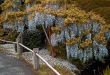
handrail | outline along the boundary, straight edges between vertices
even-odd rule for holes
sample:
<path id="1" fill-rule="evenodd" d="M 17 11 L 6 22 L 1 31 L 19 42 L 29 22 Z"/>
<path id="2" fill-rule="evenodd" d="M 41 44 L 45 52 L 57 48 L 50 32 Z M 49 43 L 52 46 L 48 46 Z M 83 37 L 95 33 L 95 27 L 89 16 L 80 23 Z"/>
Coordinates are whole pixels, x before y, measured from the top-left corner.
<path id="1" fill-rule="evenodd" d="M 53 69 L 53 73 L 54 72 L 58 75 L 60 75 L 60 73 L 56 70 L 45 60 L 38 54 L 36 52 L 36 55 L 48 66 L 52 71 Z"/>
<path id="2" fill-rule="evenodd" d="M 17 42 L 8 41 L 0 39 L 0 41 L 10 43 L 17 44 Z"/>
<path id="3" fill-rule="evenodd" d="M 34 52 L 34 51 L 20 43 L 18 44 L 23 47 L 29 51 Z"/>
<path id="4" fill-rule="evenodd" d="M 61 75 L 58 71 L 51 66 L 46 60 L 37 53 L 35 53 L 37 57 L 39 57 L 51 70 L 57 75 Z M 17 44 L 17 43 L 21 46 L 30 51 L 34 53 L 34 51 L 22 44 L 21 43 L 9 41 L 3 40 L 0 39 L 0 41 L 6 42 L 9 43 Z"/>
<path id="5" fill-rule="evenodd" d="M 46 60 L 37 53 L 35 54 L 48 66 L 52 71 L 53 69 L 53 73 L 54 72 L 58 75 L 60 75 L 60 73 L 55 70 Z M 35 52 L 22 44 L 20 42 L 19 45 L 20 45 L 28 50 L 32 52 Z"/>

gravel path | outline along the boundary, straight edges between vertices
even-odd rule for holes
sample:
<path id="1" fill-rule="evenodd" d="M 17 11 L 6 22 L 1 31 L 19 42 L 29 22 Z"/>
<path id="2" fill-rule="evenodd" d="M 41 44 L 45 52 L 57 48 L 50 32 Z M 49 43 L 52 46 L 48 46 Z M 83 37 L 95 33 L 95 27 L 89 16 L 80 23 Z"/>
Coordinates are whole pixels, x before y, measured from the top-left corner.
<path id="1" fill-rule="evenodd" d="M 47 61 L 49 61 L 47 62 L 53 66 L 57 65 L 63 67 L 64 67 L 72 71 L 73 72 L 79 72 L 79 71 L 76 66 L 65 60 L 58 58 L 54 58 L 50 56 L 48 50 L 47 49 L 43 49 L 39 51 L 39 54 Z M 4 47 L 6 49 L 7 47 L 8 52 L 13 54 L 13 56 L 15 56 L 14 45 L 12 44 L 6 44 L 1 46 Z M 22 55 L 27 61 L 33 64 L 32 61 L 32 52 L 24 52 Z M 45 64 L 41 61 L 40 59 L 40 64 Z"/>
<path id="2" fill-rule="evenodd" d="M 44 49 L 43 49 L 39 51 L 39 54 L 47 61 L 49 61 L 47 62 L 53 66 L 57 65 L 63 67 L 65 67 L 70 70 L 74 72 L 74 71 L 78 71 L 77 67 L 69 62 L 65 60 L 58 58 L 54 58 L 50 56 L 48 50 Z M 32 53 L 30 52 L 25 52 L 24 54 L 23 52 L 23 57 L 27 60 L 32 63 Z M 41 60 L 40 63 L 40 64 L 44 64 Z"/>
<path id="3" fill-rule="evenodd" d="M 15 57 L 13 56 L 15 55 L 7 54 L 1 51 L 0 54 L 0 75 L 35 75 L 28 65 L 24 62 L 23 62 Z M 7 47 L 8 47 L 8 46 L 7 45 Z M 11 46 L 10 45 L 10 47 L 11 47 Z M 1 48 L 0 47 L 0 49 L 1 49 Z M 9 48 L 9 50 L 10 50 L 10 49 Z M 11 52 L 12 52 L 12 51 L 11 50 Z"/>

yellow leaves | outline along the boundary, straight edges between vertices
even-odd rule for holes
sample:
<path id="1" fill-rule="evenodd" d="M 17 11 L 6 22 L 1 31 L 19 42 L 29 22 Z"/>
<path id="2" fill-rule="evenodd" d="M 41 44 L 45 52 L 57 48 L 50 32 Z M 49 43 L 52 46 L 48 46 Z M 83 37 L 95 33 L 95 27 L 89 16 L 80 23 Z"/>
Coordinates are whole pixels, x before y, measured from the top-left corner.
<path id="1" fill-rule="evenodd" d="M 0 24 L 4 22 L 4 17 L 2 16 L 4 15 L 0 16 Z"/>
<path id="2" fill-rule="evenodd" d="M 17 12 L 8 12 L 6 15 L 6 20 L 14 21 L 18 20 L 22 20 L 23 18 L 26 14 L 25 12 L 21 11 Z"/>
<path id="3" fill-rule="evenodd" d="M 57 12 L 55 10 L 51 9 L 46 9 L 43 11 L 47 14 L 50 14 L 56 16 L 57 16 Z"/>
<path id="4" fill-rule="evenodd" d="M 15 21 L 16 20 L 15 17 L 16 19 L 15 14 L 14 12 L 8 12 L 6 15 L 5 19 L 7 22 L 11 22 L 11 23 Z"/>
<path id="5" fill-rule="evenodd" d="M 60 9 L 56 11 L 57 15 L 57 16 L 65 18 L 66 16 L 67 18 L 67 13 L 65 11 L 67 10 L 61 9 Z"/>
<path id="6" fill-rule="evenodd" d="M 67 9 L 65 9 L 62 7 L 56 10 L 49 8 L 45 8 L 45 4 L 44 6 L 42 3 L 41 4 L 35 5 L 27 10 L 29 12 L 35 12 L 35 11 L 48 14 L 51 14 L 58 17 L 62 17 L 65 18 L 65 26 L 67 26 L 72 23 L 77 23 L 77 25 L 83 24 L 87 22 L 91 19 L 97 21 L 98 21 L 104 24 L 106 22 L 98 15 L 96 15 L 92 12 L 88 13 L 84 11 L 77 7 L 73 4 L 72 5 L 70 4 L 67 5 Z M 58 1 L 56 0 L 45 0 L 41 2 L 50 3 L 53 2 L 53 3 Z"/>
<path id="7" fill-rule="evenodd" d="M 32 2 L 32 0 L 25 0 L 25 4 L 28 4 Z"/>
<path id="8" fill-rule="evenodd" d="M 79 37 L 75 38 L 74 38 L 66 40 L 66 45 L 74 45 L 79 42 L 81 38 Z"/>
<path id="9" fill-rule="evenodd" d="M 1 29 L 0 27 L 0 36 L 1 38 L 4 34 L 4 29 Z"/>
<path id="10" fill-rule="evenodd" d="M 87 19 L 83 17 L 84 18 L 77 19 L 77 21 L 76 21 L 78 25 L 87 23 L 88 21 L 88 19 Z"/>
<path id="11" fill-rule="evenodd" d="M 89 20 L 93 20 L 102 23 L 100 24 L 105 24 L 105 20 L 101 17 L 99 16 L 101 15 L 97 15 L 93 12 L 90 12 L 88 13 L 83 10 L 82 10 L 79 8 L 73 3 L 74 4 L 69 4 L 67 3 L 66 7 L 67 6 L 66 10 L 64 7 L 66 6 L 62 6 L 58 9 L 56 10 L 50 8 L 46 8 L 45 5 L 50 3 L 50 4 L 54 3 L 58 3 L 60 1 L 58 0 L 40 0 L 41 4 L 36 4 L 34 5 L 30 8 L 26 10 L 27 14 L 28 12 L 29 14 L 30 15 L 30 13 L 34 13 L 35 11 L 38 12 L 42 13 L 51 14 L 58 17 L 62 17 L 65 18 L 65 22 L 64 20 L 65 26 L 67 26 L 72 23 L 77 23 L 77 25 L 81 25 L 89 21 Z M 15 12 L 17 13 L 12 13 L 7 15 L 8 18 L 19 18 L 19 19 L 25 15 L 25 13 L 23 12 Z M 4 8 L 2 9 L 6 9 L 12 6 L 13 2 L 13 0 L 5 0 L 5 1 L 1 6 Z M 33 1 L 34 0 L 25 0 L 25 4 L 26 2 L 27 4 Z M 32 19 L 32 17 L 33 16 L 29 16 L 29 19 Z M 64 2 L 63 0 L 61 1 Z"/>
<path id="12" fill-rule="evenodd" d="M 65 19 L 65 25 L 67 25 L 73 23 L 82 24 L 88 22 L 89 18 L 89 17 L 86 12 L 81 10 L 76 7 L 72 7 L 74 8 L 68 8 L 68 9 L 63 11 L 62 14 L 66 14 L 64 15 L 68 18 Z"/>
<path id="13" fill-rule="evenodd" d="M 74 18 L 67 17 L 69 18 L 66 18 L 64 22 L 66 27 L 67 26 L 70 24 L 75 22 L 77 20 Z"/>
<path id="14" fill-rule="evenodd" d="M 10 18 L 14 19 L 15 17 L 15 12 L 8 12 L 6 16 L 6 19 Z"/>
<path id="15" fill-rule="evenodd" d="M 44 12 L 45 8 L 44 8 L 40 5 L 41 6 L 38 6 L 34 9 L 38 12 Z"/>
<path id="16" fill-rule="evenodd" d="M 25 2 L 27 5 L 30 1 L 31 0 L 25 0 Z"/>
<path id="17" fill-rule="evenodd" d="M 93 13 L 95 12 L 91 12 L 87 13 L 89 14 L 91 20 L 98 22 L 102 24 L 105 24 L 106 23 L 104 17 L 103 19 L 100 15 Z"/>
<path id="18" fill-rule="evenodd" d="M 35 6 L 32 7 L 27 9 L 26 8 L 26 12 L 35 12 Z"/>
<path id="19" fill-rule="evenodd" d="M 87 40 L 89 39 L 86 40 L 80 44 L 80 48 L 84 49 L 85 48 L 91 46 L 92 42 L 92 40 Z"/>
<path id="20" fill-rule="evenodd" d="M 105 41 L 104 33 L 102 32 L 98 33 L 96 36 L 95 34 L 94 40 L 95 40 L 100 43 L 101 41 L 101 43 Z"/>
<path id="21" fill-rule="evenodd" d="M 54 26 L 56 27 L 51 27 L 51 29 L 53 32 L 57 32 L 61 31 L 61 28 L 58 26 Z"/>
<path id="22" fill-rule="evenodd" d="M 51 3 L 55 3 L 59 0 L 42 0 L 43 5 L 44 4 Z"/>
<path id="23" fill-rule="evenodd" d="M 15 12 L 16 17 L 22 17 L 26 15 L 26 12 L 20 11 L 19 12 Z"/>
<path id="24" fill-rule="evenodd" d="M 56 10 L 52 9 L 48 8 L 50 9 L 45 9 L 45 11 L 43 12 L 50 14 L 55 15 L 53 16 L 63 17 L 63 18 L 67 17 L 67 15 L 64 9 L 60 9 Z"/>
<path id="25" fill-rule="evenodd" d="M 110 25 L 108 24 L 101 26 L 101 30 L 99 31 L 102 31 L 104 33 L 109 31 L 110 27 Z"/>
<path id="26" fill-rule="evenodd" d="M 34 18 L 35 14 L 36 13 L 31 13 L 33 14 L 28 15 L 28 19 L 31 20 Z"/>
<path id="27" fill-rule="evenodd" d="M 36 12 L 34 11 L 40 12 L 44 12 L 45 8 L 40 4 L 36 5 L 35 5 L 32 7 L 27 9 L 26 11 L 29 12 Z"/>
<path id="28" fill-rule="evenodd" d="M 85 35 L 89 34 L 91 31 L 91 29 L 88 29 L 81 32 L 83 33 L 81 34 Z"/>
<path id="29" fill-rule="evenodd" d="M 102 26 L 102 31 L 103 29 L 104 28 L 110 28 L 110 24 L 107 24 Z"/>
<path id="30" fill-rule="evenodd" d="M 0 5 L 0 8 L 1 6 L 2 10 L 5 10 L 11 7 L 12 7 L 12 5 L 13 1 L 9 0 L 5 0 L 3 4 Z"/>

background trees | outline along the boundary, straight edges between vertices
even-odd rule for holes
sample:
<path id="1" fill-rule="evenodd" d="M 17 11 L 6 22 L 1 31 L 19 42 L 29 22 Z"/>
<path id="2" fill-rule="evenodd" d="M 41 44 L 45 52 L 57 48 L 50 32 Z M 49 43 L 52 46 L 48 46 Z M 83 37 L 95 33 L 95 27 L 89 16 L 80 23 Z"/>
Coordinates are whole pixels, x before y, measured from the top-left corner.
<path id="1" fill-rule="evenodd" d="M 78 2 L 78 6 L 83 9 L 87 11 L 93 11 L 99 14 L 105 18 L 108 23 L 110 23 L 109 18 L 110 20 L 110 15 L 109 17 L 110 13 L 109 15 L 110 9 L 110 4 L 109 6 L 110 2 L 109 0 L 82 0 L 84 1 L 79 0 L 75 0 L 76 2 L 77 4 Z"/>

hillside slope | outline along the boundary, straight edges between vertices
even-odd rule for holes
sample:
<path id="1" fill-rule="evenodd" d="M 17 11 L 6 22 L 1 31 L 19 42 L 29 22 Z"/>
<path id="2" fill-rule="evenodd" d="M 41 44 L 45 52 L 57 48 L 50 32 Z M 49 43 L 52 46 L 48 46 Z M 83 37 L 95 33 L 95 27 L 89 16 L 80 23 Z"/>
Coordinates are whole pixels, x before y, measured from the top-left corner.
<path id="1" fill-rule="evenodd" d="M 82 0 L 84 1 L 80 0 L 75 0 L 76 2 L 77 4 L 78 2 L 78 6 L 87 11 L 93 11 L 99 14 L 105 18 L 108 23 L 110 23 L 109 18 L 110 20 L 110 0 Z"/>

